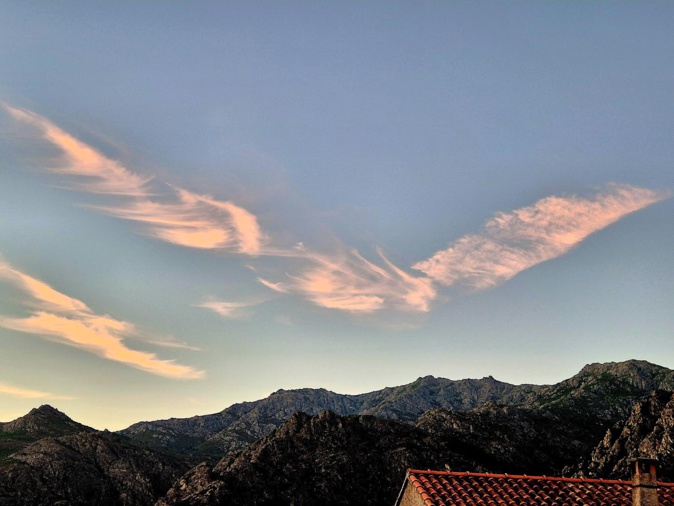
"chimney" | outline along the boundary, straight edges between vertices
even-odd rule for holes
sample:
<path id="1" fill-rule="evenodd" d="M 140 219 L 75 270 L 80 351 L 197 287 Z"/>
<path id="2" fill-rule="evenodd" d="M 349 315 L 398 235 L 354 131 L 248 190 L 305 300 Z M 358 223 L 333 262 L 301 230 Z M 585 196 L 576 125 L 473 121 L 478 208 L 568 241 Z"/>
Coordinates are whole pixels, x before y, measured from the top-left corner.
<path id="1" fill-rule="evenodd" d="M 656 469 L 657 460 L 650 458 L 638 458 L 631 461 L 633 476 L 632 474 L 633 493 L 632 506 L 658 506 L 657 484 Z"/>

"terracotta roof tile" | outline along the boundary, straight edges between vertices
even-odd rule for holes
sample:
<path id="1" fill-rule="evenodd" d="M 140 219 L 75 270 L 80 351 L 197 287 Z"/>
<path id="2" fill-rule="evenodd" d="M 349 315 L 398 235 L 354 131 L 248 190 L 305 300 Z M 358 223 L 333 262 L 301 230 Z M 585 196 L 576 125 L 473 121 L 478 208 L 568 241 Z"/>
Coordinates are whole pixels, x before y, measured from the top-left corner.
<path id="1" fill-rule="evenodd" d="M 408 482 L 416 488 L 427 506 L 524 506 L 529 505 L 544 506 L 632 506 L 632 481 L 617 480 L 587 479 L 481 473 L 408 470 Z M 674 506 L 674 483 L 659 483 L 658 493 L 660 506 Z"/>

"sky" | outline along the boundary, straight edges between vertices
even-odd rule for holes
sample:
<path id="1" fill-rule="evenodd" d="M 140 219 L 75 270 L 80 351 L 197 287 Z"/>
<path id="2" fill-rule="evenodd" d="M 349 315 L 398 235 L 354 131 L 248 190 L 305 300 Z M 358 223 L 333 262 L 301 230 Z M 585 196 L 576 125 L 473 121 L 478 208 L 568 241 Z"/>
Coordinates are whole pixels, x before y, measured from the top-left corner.
<path id="1" fill-rule="evenodd" d="M 7 422 L 42 404 L 51 404 L 83 424 L 117 431 L 135 422 L 218 412 L 234 403 L 259 399 L 277 390 L 308 387 L 355 394 L 408 383 L 426 374 L 453 379 L 492 377 L 511 383 L 551 384 L 570 377 L 588 363 L 643 359 L 674 369 L 674 198 L 674 6 L 669 2 L 382 2 L 205 2 L 9 2 L 0 4 L 0 418 Z"/>

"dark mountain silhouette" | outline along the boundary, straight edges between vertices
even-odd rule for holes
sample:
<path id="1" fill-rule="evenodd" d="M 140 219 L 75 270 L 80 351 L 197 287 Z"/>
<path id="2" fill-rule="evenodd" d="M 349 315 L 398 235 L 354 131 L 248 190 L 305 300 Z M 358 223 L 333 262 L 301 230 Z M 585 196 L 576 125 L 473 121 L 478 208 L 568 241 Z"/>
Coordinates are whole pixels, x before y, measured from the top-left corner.
<path id="1" fill-rule="evenodd" d="M 151 504 L 166 491 L 175 480 L 187 469 L 186 465 L 146 449 L 137 448 L 120 436 L 107 432 L 86 431 L 73 435 L 44 438 L 27 446 L 13 454 L 0 465 L 0 506 L 57 506 L 99 505 L 104 506 L 143 506 Z"/>

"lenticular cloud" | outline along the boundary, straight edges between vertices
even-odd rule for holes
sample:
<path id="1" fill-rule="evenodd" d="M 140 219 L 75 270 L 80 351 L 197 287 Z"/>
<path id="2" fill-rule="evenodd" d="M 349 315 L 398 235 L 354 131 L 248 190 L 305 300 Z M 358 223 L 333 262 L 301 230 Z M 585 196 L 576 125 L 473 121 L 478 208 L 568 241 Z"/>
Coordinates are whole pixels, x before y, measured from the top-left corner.
<path id="1" fill-rule="evenodd" d="M 628 185 L 611 184 L 591 197 L 548 197 L 540 200 L 533 205 L 509 212 L 500 212 L 487 222 L 482 232 L 462 237 L 447 248 L 436 253 L 430 259 L 414 264 L 413 268 L 424 273 L 436 282 L 446 286 L 462 285 L 477 289 L 483 289 L 501 284 L 526 269 L 566 253 L 590 235 L 612 224 L 625 216 L 669 197 L 670 192 L 660 192 Z"/>

